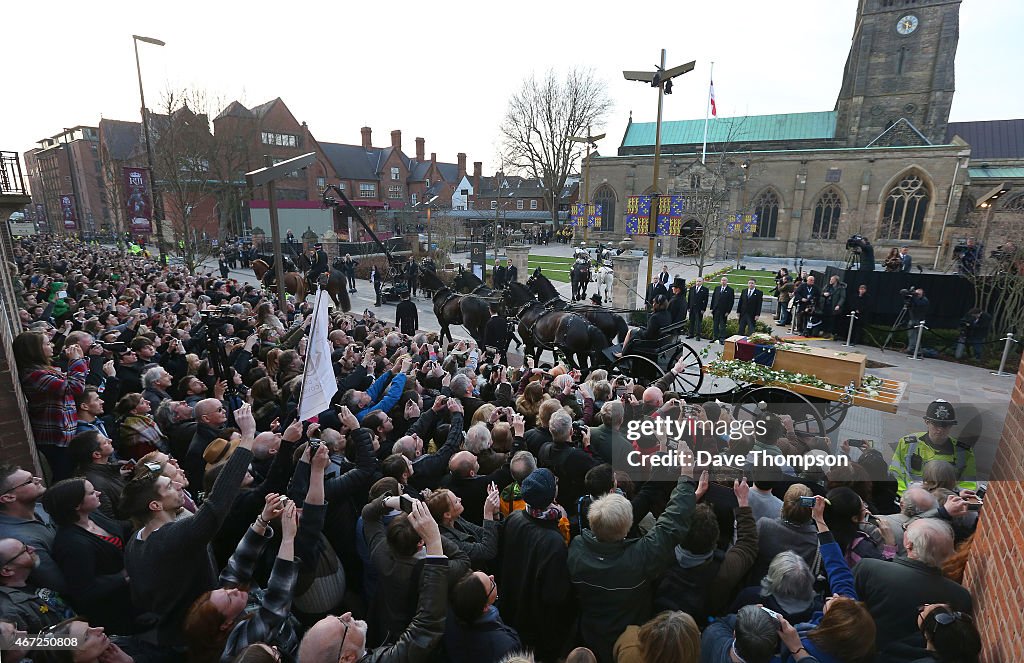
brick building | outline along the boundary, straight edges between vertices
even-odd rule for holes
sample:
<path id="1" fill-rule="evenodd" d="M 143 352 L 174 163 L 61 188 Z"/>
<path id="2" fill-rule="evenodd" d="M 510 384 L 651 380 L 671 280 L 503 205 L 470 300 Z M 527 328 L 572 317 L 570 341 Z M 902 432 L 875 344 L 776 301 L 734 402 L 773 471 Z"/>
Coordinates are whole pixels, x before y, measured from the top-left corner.
<path id="1" fill-rule="evenodd" d="M 993 248 L 1024 229 L 1024 120 L 949 123 L 948 119 L 954 88 L 954 59 L 959 32 L 959 0 L 859 0 L 851 47 L 835 108 L 829 111 L 711 119 L 708 132 L 707 160 L 701 160 L 705 120 L 664 121 L 658 190 L 686 197 L 685 236 L 670 250 L 688 252 L 703 231 L 702 208 L 713 207 L 715 215 L 758 214 L 758 229 L 742 244 L 746 255 L 792 255 L 835 259 L 843 257 L 848 236 L 862 233 L 875 243 L 877 256 L 893 246 L 909 246 L 917 264 L 948 264 L 953 248 L 973 236 Z M 628 196 L 652 193 L 655 124 L 629 121 L 617 155 L 592 157 L 590 176 L 594 201 L 604 205 L 596 235 L 609 241 L 625 235 L 624 207 Z M 737 237 L 717 245 L 717 255 L 737 250 Z"/>
<path id="2" fill-rule="evenodd" d="M 105 232 L 112 224 L 110 200 L 104 180 L 99 151 L 99 129 L 91 126 L 78 126 L 37 142 L 39 146 L 25 153 L 24 157 L 32 198 L 32 211 L 43 205 L 46 221 L 54 231 L 75 234 Z M 76 220 L 63 223 L 62 200 L 69 196 Z"/>

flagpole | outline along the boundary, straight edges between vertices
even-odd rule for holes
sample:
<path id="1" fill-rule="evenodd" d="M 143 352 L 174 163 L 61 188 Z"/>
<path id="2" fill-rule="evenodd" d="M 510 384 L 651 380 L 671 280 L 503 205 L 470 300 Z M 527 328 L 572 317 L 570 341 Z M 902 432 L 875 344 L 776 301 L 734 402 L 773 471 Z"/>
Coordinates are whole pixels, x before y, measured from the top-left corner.
<path id="1" fill-rule="evenodd" d="M 706 162 L 706 155 L 707 141 L 709 117 L 711 101 L 711 83 L 713 80 L 713 60 L 711 63 L 709 79 L 709 92 L 706 101 L 706 112 L 704 130 L 702 153 L 702 164 Z"/>

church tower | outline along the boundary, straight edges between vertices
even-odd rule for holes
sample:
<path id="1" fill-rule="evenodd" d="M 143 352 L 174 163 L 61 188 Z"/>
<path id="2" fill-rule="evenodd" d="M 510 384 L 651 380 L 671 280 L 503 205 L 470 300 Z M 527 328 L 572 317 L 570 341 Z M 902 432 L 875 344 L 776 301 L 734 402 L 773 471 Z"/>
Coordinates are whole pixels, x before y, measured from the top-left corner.
<path id="1" fill-rule="evenodd" d="M 954 59 L 958 41 L 960 0 L 859 0 L 855 29 L 836 106 L 837 116 L 836 139 L 852 147 L 865 147 L 904 118 L 931 143 L 944 143 L 949 114 L 954 92 Z M 881 144 L 912 144 L 925 142 L 915 132 L 903 130 L 898 138 L 888 134 Z"/>

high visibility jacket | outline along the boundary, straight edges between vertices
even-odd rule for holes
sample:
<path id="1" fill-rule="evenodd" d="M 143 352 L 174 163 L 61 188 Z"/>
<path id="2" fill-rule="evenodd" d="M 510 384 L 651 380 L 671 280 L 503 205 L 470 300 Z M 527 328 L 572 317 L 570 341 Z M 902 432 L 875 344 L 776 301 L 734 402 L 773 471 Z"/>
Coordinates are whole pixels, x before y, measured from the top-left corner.
<path id="1" fill-rule="evenodd" d="M 889 473 L 898 483 L 898 491 L 901 495 L 909 484 L 922 480 L 924 464 L 932 460 L 943 460 L 956 466 L 960 489 L 976 489 L 976 474 L 975 457 L 973 449 L 960 445 L 956 438 L 950 437 L 949 441 L 953 448 L 952 453 L 941 453 L 932 447 L 925 431 L 904 436 L 898 442 L 889 467 Z"/>

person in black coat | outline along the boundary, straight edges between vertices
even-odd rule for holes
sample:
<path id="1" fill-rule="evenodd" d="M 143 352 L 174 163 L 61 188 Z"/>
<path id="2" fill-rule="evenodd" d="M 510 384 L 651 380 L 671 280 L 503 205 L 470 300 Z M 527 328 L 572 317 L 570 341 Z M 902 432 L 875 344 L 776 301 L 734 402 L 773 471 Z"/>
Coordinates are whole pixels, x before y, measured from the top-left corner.
<path id="1" fill-rule="evenodd" d="M 703 314 L 708 309 L 709 295 L 708 289 L 704 285 L 703 278 L 698 277 L 695 283 L 689 290 L 687 297 L 687 308 L 689 315 L 689 328 L 687 338 L 701 340 Z"/>
<path id="2" fill-rule="evenodd" d="M 819 305 L 821 291 L 814 283 L 815 279 L 814 276 L 807 276 L 805 283 L 797 287 L 794 294 L 795 303 L 794 306 L 794 326 L 795 330 L 805 334 L 812 315 Z"/>
<path id="3" fill-rule="evenodd" d="M 129 523 L 108 518 L 98 511 L 101 495 L 86 478 L 77 477 L 59 482 L 48 489 L 42 500 L 43 505 L 58 528 L 54 540 L 52 554 L 63 573 L 67 583 L 67 598 L 78 613 L 88 615 L 91 626 L 104 626 L 109 634 L 126 634 L 133 632 L 134 609 L 124 564 L 124 547 L 133 531 Z"/>
<path id="4" fill-rule="evenodd" d="M 682 277 L 677 277 L 673 280 L 672 287 L 672 295 L 669 305 L 669 312 L 673 323 L 680 322 L 685 319 L 687 306 L 685 293 L 686 289 L 685 281 Z"/>
<path id="5" fill-rule="evenodd" d="M 862 283 L 858 288 L 857 293 L 850 297 L 847 302 L 847 313 L 854 312 L 857 316 L 853 323 L 853 327 L 851 341 L 851 345 L 857 345 L 861 343 L 864 326 L 870 323 L 871 307 L 872 299 L 868 292 L 868 286 Z"/>
<path id="6" fill-rule="evenodd" d="M 407 263 L 405 274 L 409 291 L 412 296 L 415 296 L 418 288 L 418 281 L 419 265 L 415 260 L 411 260 Z"/>
<path id="7" fill-rule="evenodd" d="M 508 319 L 504 316 L 500 314 L 499 304 L 496 302 L 492 302 L 489 307 L 491 316 L 485 324 L 484 333 L 484 346 L 496 348 L 498 361 L 503 364 L 507 364 L 507 352 L 510 341 L 508 333 L 509 330 Z"/>
<path id="8" fill-rule="evenodd" d="M 396 308 L 396 325 L 402 333 L 411 336 L 415 335 L 418 325 L 418 310 L 415 305 L 410 299 L 410 294 L 412 290 L 412 286 L 410 284 L 410 290 L 402 293 L 401 300 Z M 411 277 L 409 282 L 412 283 Z"/>
<path id="9" fill-rule="evenodd" d="M 755 280 L 749 279 L 747 283 L 747 288 L 740 293 L 737 309 L 739 317 L 739 324 L 738 333 L 741 335 L 748 335 L 754 333 L 755 329 L 755 320 L 761 313 L 763 301 L 763 292 L 755 287 Z"/>
<path id="10" fill-rule="evenodd" d="M 728 314 L 732 312 L 732 310 L 735 300 L 735 295 L 734 291 L 728 284 L 728 279 L 722 276 L 719 287 L 715 289 L 711 299 L 711 309 L 713 320 L 713 332 L 712 337 L 720 343 L 724 344 Z"/>

